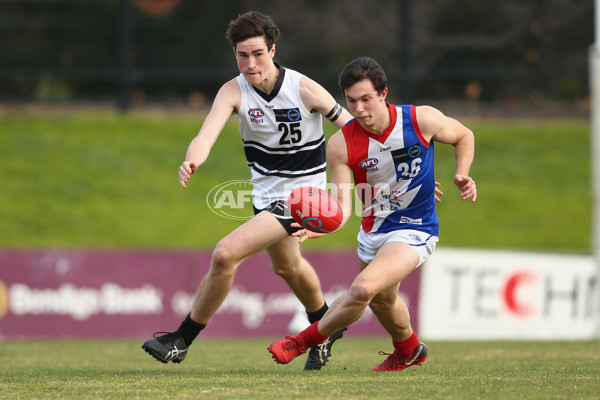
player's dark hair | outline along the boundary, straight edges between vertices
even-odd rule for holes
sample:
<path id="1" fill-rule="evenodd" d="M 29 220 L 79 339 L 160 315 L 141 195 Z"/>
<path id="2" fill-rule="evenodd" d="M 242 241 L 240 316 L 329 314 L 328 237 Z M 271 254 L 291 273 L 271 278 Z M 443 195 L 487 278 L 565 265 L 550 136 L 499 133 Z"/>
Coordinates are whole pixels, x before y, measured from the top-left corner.
<path id="1" fill-rule="evenodd" d="M 365 79 L 369 79 L 373 85 L 378 94 L 381 94 L 383 90 L 387 87 L 387 80 L 386 75 L 382 67 L 373 59 L 369 57 L 359 57 L 349 63 L 343 68 L 338 77 L 338 83 L 343 92 L 348 88 L 356 83 Z"/>
<path id="2" fill-rule="evenodd" d="M 226 38 L 234 48 L 239 43 L 248 39 L 256 37 L 264 37 L 268 50 L 271 50 L 272 46 L 276 42 L 280 35 L 280 31 L 271 18 L 258 12 L 252 11 L 238 15 L 235 20 L 230 21 L 228 28 L 226 32 Z"/>

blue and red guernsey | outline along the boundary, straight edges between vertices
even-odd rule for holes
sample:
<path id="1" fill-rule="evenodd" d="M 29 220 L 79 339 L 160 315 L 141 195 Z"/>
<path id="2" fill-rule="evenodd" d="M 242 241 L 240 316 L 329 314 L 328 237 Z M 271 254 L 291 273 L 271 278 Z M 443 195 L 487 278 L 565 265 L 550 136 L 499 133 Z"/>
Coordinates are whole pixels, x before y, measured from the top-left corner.
<path id="1" fill-rule="evenodd" d="M 352 120 L 342 128 L 346 143 L 350 165 L 352 169 L 357 193 L 364 205 L 362 227 L 365 232 L 387 232 L 404 229 L 415 229 L 438 237 L 439 225 L 435 207 L 434 146 L 423 138 L 417 123 L 415 106 L 409 105 L 396 106 L 388 104 L 392 120 L 390 126 L 380 135 L 366 131 L 357 120 Z"/>

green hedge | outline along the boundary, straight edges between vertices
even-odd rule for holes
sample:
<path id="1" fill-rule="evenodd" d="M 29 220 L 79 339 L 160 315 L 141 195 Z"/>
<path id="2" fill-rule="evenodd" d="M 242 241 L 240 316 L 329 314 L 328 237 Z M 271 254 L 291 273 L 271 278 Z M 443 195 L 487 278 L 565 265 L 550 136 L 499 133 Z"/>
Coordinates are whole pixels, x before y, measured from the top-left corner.
<path id="1" fill-rule="evenodd" d="M 14 113 L 0 116 L 0 248 L 41 248 L 209 248 L 241 222 L 216 216 L 207 206 L 206 197 L 212 187 L 225 181 L 249 178 L 236 120 L 232 118 L 217 142 L 208 160 L 193 177 L 185 191 L 178 185 L 177 170 L 189 143 L 201 126 L 203 115 L 136 112 L 121 114 L 109 111 L 88 111 L 79 113 L 39 114 Z M 454 167 L 453 151 L 450 146 L 436 145 L 436 176 L 446 194 L 437 208 L 441 223 L 440 246 L 453 247 L 494 248 L 590 253 L 591 220 L 589 123 L 585 121 L 462 119 L 476 134 L 476 158 L 471 173 L 478 183 L 478 202 L 461 201 L 452 182 Z M 305 248 L 353 249 L 360 218 L 353 216 L 347 227 L 334 235 L 304 243 Z M 335 130 L 327 122 L 328 135 Z"/>

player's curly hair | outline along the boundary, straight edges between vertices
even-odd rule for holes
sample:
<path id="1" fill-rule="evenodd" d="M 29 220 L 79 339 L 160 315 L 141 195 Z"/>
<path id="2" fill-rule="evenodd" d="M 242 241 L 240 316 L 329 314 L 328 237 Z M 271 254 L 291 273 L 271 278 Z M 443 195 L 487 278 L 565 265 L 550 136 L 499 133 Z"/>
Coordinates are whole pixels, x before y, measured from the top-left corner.
<path id="1" fill-rule="evenodd" d="M 235 20 L 230 21 L 225 36 L 230 43 L 234 48 L 239 43 L 245 40 L 255 37 L 264 37 L 267 45 L 267 49 L 270 50 L 279 37 L 281 32 L 274 22 L 270 17 L 254 11 L 250 11 L 239 15 Z"/>
<path id="2" fill-rule="evenodd" d="M 350 62 L 343 68 L 338 77 L 338 84 L 343 91 L 356 83 L 365 79 L 369 79 L 373 85 L 378 94 L 381 94 L 383 90 L 387 87 L 387 80 L 386 75 L 382 67 L 373 59 L 369 57 L 359 57 Z"/>

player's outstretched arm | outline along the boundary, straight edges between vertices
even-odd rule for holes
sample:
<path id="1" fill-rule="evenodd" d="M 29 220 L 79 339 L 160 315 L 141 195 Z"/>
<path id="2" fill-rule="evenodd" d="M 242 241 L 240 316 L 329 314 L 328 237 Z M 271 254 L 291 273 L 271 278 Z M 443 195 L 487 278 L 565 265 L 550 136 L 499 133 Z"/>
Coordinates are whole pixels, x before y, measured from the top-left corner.
<path id="1" fill-rule="evenodd" d="M 434 141 L 451 145 L 455 148 L 456 169 L 454 182 L 461 192 L 461 198 L 464 199 L 472 198 L 473 203 L 477 197 L 476 185 L 474 181 L 469 175 L 469 171 L 474 158 L 474 137 L 473 132 L 458 121 L 452 118 L 447 117 L 441 112 L 433 107 L 425 106 L 419 106 L 417 109 L 417 120 L 424 138 L 429 141 Z"/>
<path id="2" fill-rule="evenodd" d="M 228 119 L 239 107 L 241 100 L 241 92 L 235 78 L 223 85 L 217 94 L 210 110 L 197 136 L 191 142 L 186 153 L 186 158 L 179 168 L 179 182 L 184 189 L 188 181 L 197 168 L 205 162 L 213 146 L 224 127 Z"/>

